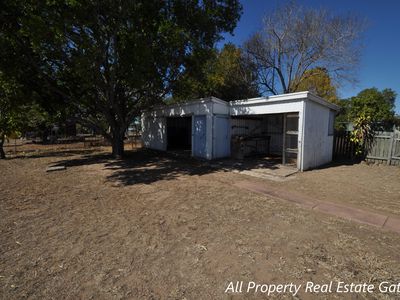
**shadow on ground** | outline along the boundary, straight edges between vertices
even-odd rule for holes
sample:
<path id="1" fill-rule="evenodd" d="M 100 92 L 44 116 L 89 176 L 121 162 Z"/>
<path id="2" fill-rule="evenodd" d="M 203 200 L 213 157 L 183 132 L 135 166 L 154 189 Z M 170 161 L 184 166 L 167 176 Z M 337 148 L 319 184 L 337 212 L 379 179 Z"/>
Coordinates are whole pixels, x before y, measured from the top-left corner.
<path id="1" fill-rule="evenodd" d="M 172 153 L 143 149 L 133 151 L 126 151 L 126 155 L 124 159 L 118 160 L 114 159 L 108 154 L 99 154 L 85 155 L 79 158 L 69 159 L 65 159 L 57 162 L 52 166 L 60 166 L 64 165 L 69 168 L 74 167 L 93 164 L 103 164 L 105 169 L 112 170 L 112 174 L 107 176 L 107 180 L 119 183 L 123 185 L 130 185 L 143 183 L 148 184 L 161 180 L 171 180 L 184 175 L 194 176 L 198 176 L 220 171 L 238 171 L 251 170 L 257 168 L 264 168 L 274 170 L 279 168 L 280 160 L 272 158 L 267 160 L 254 158 L 256 159 L 241 160 L 225 159 L 209 161 L 201 160 Z"/>
<path id="2" fill-rule="evenodd" d="M 352 159 L 348 158 L 342 158 L 338 159 L 335 159 L 331 162 L 320 166 L 314 169 L 315 170 L 325 169 L 342 166 L 350 166 L 354 165 L 359 164 L 362 162 L 362 159 L 356 158 Z"/>

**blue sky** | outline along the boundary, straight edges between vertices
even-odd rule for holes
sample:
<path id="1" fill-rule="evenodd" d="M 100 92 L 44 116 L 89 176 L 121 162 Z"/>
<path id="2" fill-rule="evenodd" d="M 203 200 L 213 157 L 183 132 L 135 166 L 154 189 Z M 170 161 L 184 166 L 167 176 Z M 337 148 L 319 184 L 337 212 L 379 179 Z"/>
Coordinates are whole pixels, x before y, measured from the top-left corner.
<path id="1" fill-rule="evenodd" d="M 363 89 L 371 87 L 376 87 L 380 89 L 386 88 L 390 88 L 396 91 L 398 95 L 396 102 L 396 112 L 400 115 L 400 1 L 396 0 L 314 0 L 299 0 L 298 2 L 303 5 L 317 8 L 322 7 L 327 9 L 336 14 L 354 13 L 361 18 L 366 18 L 368 23 L 363 40 L 364 48 L 361 59 L 361 63 L 357 71 L 358 84 L 355 86 L 350 85 L 344 86 L 339 89 L 339 93 L 340 97 L 345 98 L 355 95 Z M 241 45 L 249 36 L 261 27 L 263 16 L 268 13 L 282 1 L 274 0 L 242 0 L 243 8 L 243 14 L 236 28 L 233 36 L 229 35 L 225 35 L 225 42 L 231 42 L 237 45 Z"/>

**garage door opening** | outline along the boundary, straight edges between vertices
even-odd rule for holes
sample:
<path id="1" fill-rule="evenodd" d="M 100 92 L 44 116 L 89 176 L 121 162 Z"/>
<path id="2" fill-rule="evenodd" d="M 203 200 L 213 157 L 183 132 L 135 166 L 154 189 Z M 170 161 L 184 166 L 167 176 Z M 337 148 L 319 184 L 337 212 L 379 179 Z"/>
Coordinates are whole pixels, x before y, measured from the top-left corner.
<path id="1" fill-rule="evenodd" d="M 166 117 L 167 129 L 167 151 L 186 151 L 190 152 L 192 148 L 192 117 L 191 116 L 187 117 Z"/>
<path id="2" fill-rule="evenodd" d="M 233 157 L 241 159 L 260 159 L 272 165 L 277 164 L 297 165 L 298 125 L 298 113 L 284 113 L 280 114 L 250 115 L 232 117 L 231 128 L 232 135 L 231 148 Z"/>

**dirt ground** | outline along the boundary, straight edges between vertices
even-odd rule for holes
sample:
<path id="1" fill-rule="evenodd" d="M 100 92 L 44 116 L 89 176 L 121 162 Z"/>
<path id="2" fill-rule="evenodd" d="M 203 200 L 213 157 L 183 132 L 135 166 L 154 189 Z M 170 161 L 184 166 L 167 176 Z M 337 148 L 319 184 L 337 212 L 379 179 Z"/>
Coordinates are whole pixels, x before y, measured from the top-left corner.
<path id="1" fill-rule="evenodd" d="M 299 173 L 294 176 L 289 177 L 287 181 L 281 182 L 276 182 L 275 186 L 287 190 L 301 193 L 317 199 L 325 201 L 349 204 L 351 206 L 379 212 L 390 215 L 396 216 L 400 216 L 400 167 L 396 166 L 389 166 L 381 164 L 373 165 L 375 164 L 368 165 L 364 162 L 360 163 L 350 164 L 347 162 L 343 164 L 339 163 L 333 163 L 320 169 Z"/>
<path id="2" fill-rule="evenodd" d="M 285 183 L 263 180 L 212 168 L 207 164 L 192 159 L 178 159 L 170 155 L 140 150 L 130 152 L 128 158 L 122 161 L 113 160 L 102 151 L 78 148 L 68 151 L 69 147 L 36 152 L 29 156 L 0 161 L 0 298 L 5 299 L 61 299 L 217 299 L 268 298 L 265 294 L 253 293 L 238 295 L 223 293 L 230 281 L 254 281 L 260 283 L 294 283 L 339 281 L 378 284 L 383 281 L 398 283 L 400 279 L 400 235 L 374 227 L 348 221 L 300 208 L 293 204 L 268 197 L 235 187 L 233 183 L 246 179 L 255 180 L 310 195 L 322 200 L 345 202 L 353 205 L 400 215 L 400 168 L 382 166 L 352 165 L 341 165 L 297 174 Z M 347 294 L 348 299 L 399 298 L 400 294 Z M 342 294 L 309 294 L 300 291 L 296 299 L 343 298 Z M 67 165 L 67 170 L 45 173 L 48 165 Z M 283 295 L 273 294 L 274 298 L 292 298 L 287 294 Z"/>

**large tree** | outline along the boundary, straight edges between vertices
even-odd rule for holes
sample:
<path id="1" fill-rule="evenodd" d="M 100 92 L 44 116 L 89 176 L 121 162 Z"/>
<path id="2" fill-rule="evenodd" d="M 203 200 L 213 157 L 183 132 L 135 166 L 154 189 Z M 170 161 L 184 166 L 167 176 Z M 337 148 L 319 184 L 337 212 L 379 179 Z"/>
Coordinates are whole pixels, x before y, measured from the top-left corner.
<path id="1" fill-rule="evenodd" d="M 11 136 L 15 137 L 29 131 L 35 131 L 42 134 L 43 141 L 45 142 L 47 138 L 47 133 L 49 132 L 52 125 L 65 121 L 67 113 L 66 107 L 58 105 L 47 106 L 43 106 L 44 102 L 40 101 L 39 97 L 35 92 L 29 91 L 14 78 L 9 76 L 5 76 L 0 70 L 0 160 L 6 157 L 3 147 L 6 140 Z"/>
<path id="2" fill-rule="evenodd" d="M 0 71 L 0 159 L 4 159 L 6 156 L 3 147 L 6 140 L 10 135 L 19 129 L 19 125 L 18 118 L 19 113 L 18 109 L 22 106 L 16 104 L 20 98 L 19 93 L 19 88 L 18 84 L 14 81 L 10 79 L 5 78 L 3 74 Z"/>
<path id="3" fill-rule="evenodd" d="M 339 83 L 343 80 L 353 80 L 355 68 L 359 59 L 360 51 L 359 37 L 363 27 L 363 22 L 351 15 L 335 16 L 322 9 L 305 8 L 290 2 L 265 16 L 262 29 L 247 40 L 243 47 L 247 54 L 248 59 L 257 66 L 259 83 L 263 93 L 270 94 L 290 93 L 298 90 L 303 81 L 307 79 L 308 71 L 317 67 L 324 68 L 335 83 Z"/>
<path id="4" fill-rule="evenodd" d="M 2 18 L 7 21 L 1 25 L 0 45 L 8 56 L 0 60 L 0 67 L 5 71 L 18 73 L 23 84 L 30 86 L 49 102 L 60 101 L 74 107 L 77 116 L 82 124 L 95 128 L 111 141 L 114 157 L 122 157 L 124 148 L 123 141 L 125 132 L 129 124 L 141 110 L 161 101 L 170 91 L 171 84 L 177 81 L 191 57 L 199 53 L 210 51 L 223 32 L 232 32 L 240 16 L 241 6 L 238 0 L 146 1 L 127 0 L 79 1 L 19 1 L 15 0 L 2 4 Z M 22 62 L 29 76 L 19 73 L 8 64 L 10 60 Z"/>
<path id="5" fill-rule="evenodd" d="M 306 71 L 303 76 L 304 78 L 300 82 L 296 89 L 292 92 L 303 91 L 309 91 L 331 102 L 336 104 L 340 104 L 337 93 L 337 89 L 335 85 L 332 81 L 326 69 L 317 67 L 318 68 L 311 69 Z"/>
<path id="6" fill-rule="evenodd" d="M 224 45 L 221 50 L 215 50 L 202 59 L 194 58 L 193 63 L 189 65 L 181 79 L 175 86 L 173 90 L 173 96 L 174 100 L 185 100 L 210 96 L 214 96 L 227 101 L 255 97 L 259 95 L 256 70 L 253 65 L 249 64 L 248 60 L 244 59 L 242 50 L 234 45 L 229 43 Z"/>

